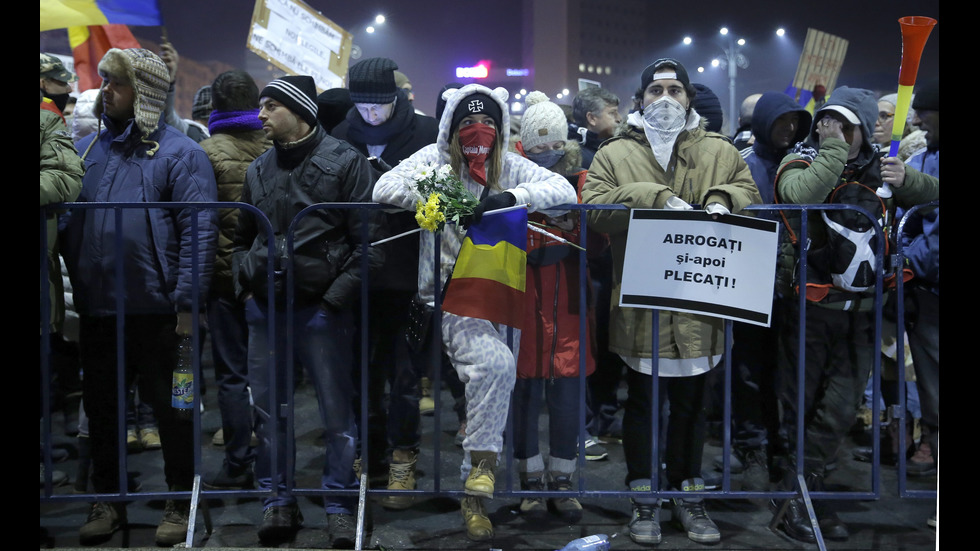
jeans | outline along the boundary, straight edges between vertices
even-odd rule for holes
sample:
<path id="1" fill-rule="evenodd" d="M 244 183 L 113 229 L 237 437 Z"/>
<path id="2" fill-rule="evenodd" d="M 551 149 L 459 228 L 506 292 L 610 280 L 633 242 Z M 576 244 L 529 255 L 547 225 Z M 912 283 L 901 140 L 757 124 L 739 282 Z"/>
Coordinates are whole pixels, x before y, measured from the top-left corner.
<path id="1" fill-rule="evenodd" d="M 352 403 L 351 355 L 353 328 L 351 311 L 328 311 L 318 306 L 298 307 L 293 313 L 292 350 L 287 350 L 287 317 L 285 312 L 276 311 L 274 336 L 268 334 L 267 303 L 250 299 L 245 302 L 245 315 L 249 330 L 248 353 L 248 375 L 256 410 L 256 431 L 259 438 L 255 468 L 255 473 L 260 489 L 272 490 L 274 477 L 278 492 L 264 500 L 265 507 L 291 505 L 297 500 L 286 491 L 286 478 L 294 479 L 295 469 L 286 470 L 286 425 L 285 408 L 292 400 L 292 388 L 286 389 L 287 353 L 306 370 L 307 379 L 316 392 L 325 442 L 325 456 L 320 487 L 325 490 L 356 490 L 357 484 L 353 470 L 355 445 Z M 326 513 L 352 514 L 356 504 L 356 495 L 346 496 L 324 496 Z M 276 454 L 276 473 L 272 473 L 272 456 L 274 450 Z M 272 365 L 268 352 L 274 348 L 276 364 Z M 295 450 L 290 462 L 295 462 Z"/>
<path id="2" fill-rule="evenodd" d="M 574 460 L 578 451 L 578 426 L 580 397 L 578 377 L 550 379 L 516 379 L 512 400 L 514 436 L 514 456 L 518 459 L 525 459 L 539 454 L 539 433 L 538 429 L 542 397 L 547 401 L 548 415 L 549 455 L 556 458 Z"/>
<path id="3" fill-rule="evenodd" d="M 934 456 L 938 462 L 939 396 L 939 296 L 926 289 L 916 287 L 906 292 L 906 326 L 915 370 L 923 423 L 929 430 L 929 442 Z"/>
<path id="4" fill-rule="evenodd" d="M 124 320 L 125 382 L 128 386 L 135 376 L 141 399 L 153 407 L 158 423 L 163 453 L 165 478 L 170 489 L 191 490 L 194 474 L 193 423 L 176 419 L 171 404 L 173 370 L 177 360 L 176 314 L 157 315 L 127 315 Z M 119 488 L 119 447 L 122 440 L 118 432 L 116 316 L 82 316 L 80 320 L 80 350 L 83 369 L 83 404 L 88 418 L 93 470 L 92 481 L 94 490 L 99 493 L 117 492 Z"/>
<path id="5" fill-rule="evenodd" d="M 777 351 L 775 345 L 778 341 L 778 329 L 780 318 L 779 303 L 775 302 L 771 326 L 767 328 L 744 323 L 733 323 L 732 370 L 732 447 L 742 453 L 752 450 L 766 451 L 770 444 L 770 436 L 776 441 L 779 427 L 778 402 L 776 395 Z"/>
<path id="6" fill-rule="evenodd" d="M 806 311 L 806 328 L 804 346 L 804 409 L 802 413 L 804 421 L 804 468 L 807 473 L 823 474 L 827 462 L 834 458 L 855 419 L 856 412 L 878 348 L 874 342 L 874 313 L 834 310 L 808 304 Z M 779 395 L 783 408 L 782 431 L 791 456 L 795 456 L 796 444 L 798 379 L 797 375 L 800 314 L 797 299 L 783 300 L 784 314 L 780 330 L 779 351 Z"/>
<path id="7" fill-rule="evenodd" d="M 211 348 L 218 391 L 218 405 L 221 415 L 225 447 L 225 460 L 231 473 L 239 473 L 254 461 L 255 451 L 249 447 L 254 423 L 254 417 L 249 397 L 247 356 L 248 342 L 248 329 L 245 319 L 245 308 L 240 302 L 212 295 L 208 302 L 208 318 L 211 331 Z"/>
<path id="8" fill-rule="evenodd" d="M 368 434 L 370 454 L 376 461 L 388 449 L 417 450 L 420 444 L 419 381 L 420 376 L 415 364 L 416 358 L 409 358 L 405 334 L 408 318 L 408 309 L 415 291 L 409 292 L 374 290 L 372 294 L 369 309 L 368 422 Z M 356 336 L 354 349 L 355 375 L 355 417 L 360 418 L 360 336 Z M 385 401 L 385 389 L 386 383 L 389 387 L 387 407 Z M 356 327 L 361 328 L 358 320 Z"/>

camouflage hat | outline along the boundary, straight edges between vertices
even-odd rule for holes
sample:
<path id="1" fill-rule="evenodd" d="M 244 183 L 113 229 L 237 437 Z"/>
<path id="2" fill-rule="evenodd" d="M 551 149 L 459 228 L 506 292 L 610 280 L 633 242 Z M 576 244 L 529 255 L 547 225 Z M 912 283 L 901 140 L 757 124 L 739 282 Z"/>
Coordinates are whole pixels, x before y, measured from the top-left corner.
<path id="1" fill-rule="evenodd" d="M 73 82 L 77 79 L 76 75 L 67 70 L 59 57 L 45 53 L 40 53 L 40 77 L 45 78 L 49 78 L 64 82 Z"/>

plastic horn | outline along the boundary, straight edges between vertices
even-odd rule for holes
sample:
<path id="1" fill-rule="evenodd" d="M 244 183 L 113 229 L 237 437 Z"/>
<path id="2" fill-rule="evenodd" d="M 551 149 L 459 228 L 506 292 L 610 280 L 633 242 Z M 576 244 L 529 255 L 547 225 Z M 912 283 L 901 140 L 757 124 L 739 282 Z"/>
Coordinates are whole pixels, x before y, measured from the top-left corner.
<path id="1" fill-rule="evenodd" d="M 903 48 L 895 113 L 890 147 L 888 156 L 893 157 L 897 156 L 901 139 L 904 131 L 912 94 L 924 45 L 937 21 L 932 18 L 921 16 L 909 16 L 898 19 L 901 28 L 903 43 Z M 883 198 L 892 198 L 892 191 L 887 183 L 883 183 L 876 193 Z"/>

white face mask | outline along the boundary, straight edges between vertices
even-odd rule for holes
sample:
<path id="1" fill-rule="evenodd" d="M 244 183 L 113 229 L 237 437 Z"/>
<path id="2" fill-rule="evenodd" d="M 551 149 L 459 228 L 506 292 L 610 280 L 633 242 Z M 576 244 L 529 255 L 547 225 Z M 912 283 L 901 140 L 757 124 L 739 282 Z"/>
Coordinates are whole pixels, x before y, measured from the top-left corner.
<path id="1" fill-rule="evenodd" d="M 643 111 L 643 117 L 645 122 L 648 127 L 662 134 L 666 137 L 678 134 L 684 127 L 686 123 L 687 111 L 682 105 L 671 97 L 665 96 L 648 105 Z"/>
<path id="2" fill-rule="evenodd" d="M 657 161 L 665 170 L 668 165 L 675 141 L 679 135 L 686 127 L 688 115 L 687 110 L 678 102 L 672 98 L 665 96 L 648 105 L 642 112 L 642 127 Z"/>

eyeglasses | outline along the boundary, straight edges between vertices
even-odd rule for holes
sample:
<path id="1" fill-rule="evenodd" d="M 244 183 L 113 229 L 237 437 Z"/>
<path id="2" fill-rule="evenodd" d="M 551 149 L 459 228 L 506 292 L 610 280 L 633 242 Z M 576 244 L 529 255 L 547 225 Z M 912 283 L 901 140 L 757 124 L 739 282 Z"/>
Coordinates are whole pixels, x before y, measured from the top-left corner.
<path id="1" fill-rule="evenodd" d="M 894 113 L 888 113 L 883 111 L 878 113 L 878 121 L 882 122 L 886 122 L 894 117 Z"/>

